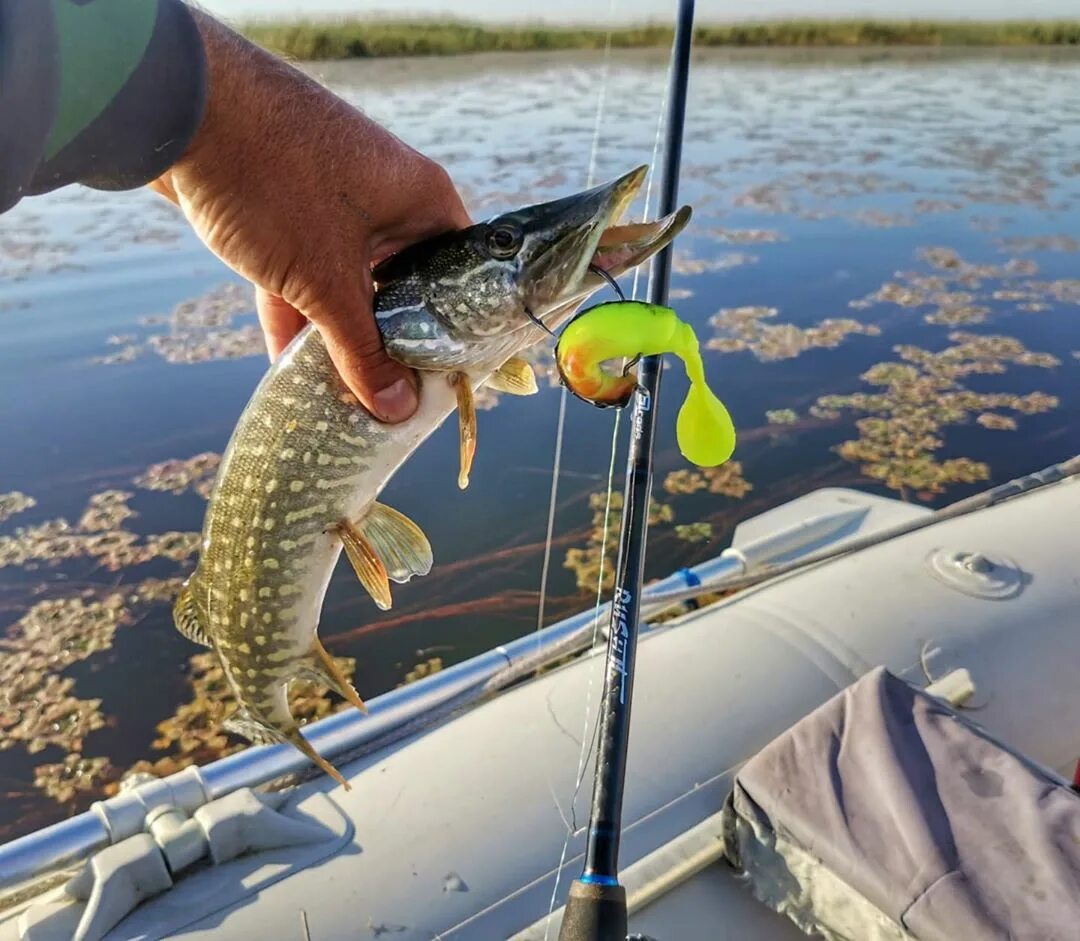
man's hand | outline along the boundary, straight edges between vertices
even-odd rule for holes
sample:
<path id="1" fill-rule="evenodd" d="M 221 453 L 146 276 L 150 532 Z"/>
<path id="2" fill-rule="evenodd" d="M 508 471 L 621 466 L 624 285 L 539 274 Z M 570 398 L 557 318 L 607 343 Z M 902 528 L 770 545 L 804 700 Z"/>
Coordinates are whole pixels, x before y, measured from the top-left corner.
<path id="1" fill-rule="evenodd" d="M 394 422 L 409 418 L 417 406 L 415 375 L 386 356 L 372 313 L 371 264 L 424 237 L 470 224 L 468 216 L 446 172 L 308 77 L 246 41 L 207 16 L 195 12 L 208 56 L 208 100 L 204 120 L 185 156 L 150 186 L 178 204 L 204 242 L 226 263 L 255 284 L 258 311 L 271 357 L 275 358 L 309 319 L 317 326 L 342 377 L 367 408 L 382 420 Z"/>

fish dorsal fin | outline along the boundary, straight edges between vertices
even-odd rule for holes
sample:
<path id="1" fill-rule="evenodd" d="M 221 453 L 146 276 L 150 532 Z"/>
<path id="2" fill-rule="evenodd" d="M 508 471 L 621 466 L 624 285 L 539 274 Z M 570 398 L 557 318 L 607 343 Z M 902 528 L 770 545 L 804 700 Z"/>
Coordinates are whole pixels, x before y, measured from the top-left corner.
<path id="1" fill-rule="evenodd" d="M 181 634 L 194 643 L 207 647 L 211 647 L 212 643 L 203 625 L 202 618 L 189 581 L 182 588 L 174 605 L 173 612 L 174 622 L 177 629 Z"/>
<path id="2" fill-rule="evenodd" d="M 400 512 L 375 501 L 362 519 L 355 523 L 344 521 L 338 527 L 347 556 L 363 586 L 382 610 L 388 610 L 391 605 L 389 581 L 404 583 L 416 575 L 426 575 L 430 570 L 434 561 L 430 544 L 420 527 Z"/>
<path id="3" fill-rule="evenodd" d="M 430 544 L 425 534 L 417 524 L 400 512 L 386 505 L 375 501 L 358 526 L 383 564 L 389 579 L 398 583 L 406 583 L 414 576 L 429 574 L 433 564 L 433 556 Z"/>
<path id="4" fill-rule="evenodd" d="M 493 390 L 510 394 L 524 396 L 536 394 L 538 389 L 535 373 L 531 365 L 523 359 L 514 356 L 490 375 L 486 381 L 486 385 Z"/>

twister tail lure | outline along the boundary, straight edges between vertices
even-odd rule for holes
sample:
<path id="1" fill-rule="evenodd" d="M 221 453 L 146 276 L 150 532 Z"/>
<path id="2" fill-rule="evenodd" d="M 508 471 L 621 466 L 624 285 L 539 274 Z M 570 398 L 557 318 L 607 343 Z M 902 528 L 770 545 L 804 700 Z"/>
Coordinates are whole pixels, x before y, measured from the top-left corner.
<path id="1" fill-rule="evenodd" d="M 567 326 L 559 338 L 555 352 L 557 365 L 564 384 L 578 397 L 599 407 L 623 407 L 629 403 L 637 386 L 636 376 L 632 372 L 612 373 L 604 368 L 604 362 L 621 359 L 635 360 L 643 355 L 674 354 L 682 360 L 690 383 L 688 394 L 678 414 L 676 430 L 679 449 L 690 462 L 704 467 L 720 465 L 730 458 L 736 444 L 736 433 L 728 411 L 706 384 L 699 342 L 691 326 L 679 319 L 672 309 L 643 302 L 622 300 L 597 305 L 584 311 Z"/>

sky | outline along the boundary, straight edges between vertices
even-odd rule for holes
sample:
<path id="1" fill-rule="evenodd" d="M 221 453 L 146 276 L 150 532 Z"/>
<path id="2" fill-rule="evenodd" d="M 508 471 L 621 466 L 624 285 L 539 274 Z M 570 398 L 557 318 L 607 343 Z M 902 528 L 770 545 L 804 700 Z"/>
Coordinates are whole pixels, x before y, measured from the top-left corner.
<path id="1" fill-rule="evenodd" d="M 616 23 L 670 17 L 675 5 L 674 0 L 546 0 L 541 4 L 519 0 L 307 0 L 201 0 L 203 7 L 223 17 L 295 17 L 302 13 L 311 17 L 319 14 L 382 15 L 446 15 L 485 20 L 544 20 L 550 22 L 590 21 L 606 24 L 613 6 Z M 1014 0 L 953 0 L 949 4 L 938 0 L 737 0 L 697 0 L 697 16 L 700 21 L 746 20 L 751 18 L 845 16 L 864 18 L 1066 18 L 1080 16 L 1080 0 L 1029 0 L 1022 4 Z"/>

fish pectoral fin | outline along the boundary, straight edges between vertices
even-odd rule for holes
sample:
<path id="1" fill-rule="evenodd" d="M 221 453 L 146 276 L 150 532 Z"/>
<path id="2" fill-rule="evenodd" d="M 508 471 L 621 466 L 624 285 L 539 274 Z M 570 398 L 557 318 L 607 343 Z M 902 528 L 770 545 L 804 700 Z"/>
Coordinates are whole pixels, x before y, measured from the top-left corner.
<path id="1" fill-rule="evenodd" d="M 225 730 L 244 738 L 257 745 L 282 743 L 288 739 L 270 725 L 256 718 L 245 707 L 240 707 L 224 721 L 223 726 Z"/>
<path id="2" fill-rule="evenodd" d="M 418 525 L 399 511 L 375 501 L 366 514 L 356 525 L 382 564 L 389 579 L 397 583 L 407 583 L 413 576 L 429 574 L 433 564 L 432 548 L 425 534 Z"/>
<path id="3" fill-rule="evenodd" d="M 538 389 L 535 373 L 532 366 L 522 358 L 513 357 L 489 376 L 485 383 L 491 389 L 508 394 L 524 396 L 536 394 Z"/>
<path id="4" fill-rule="evenodd" d="M 336 692 L 352 705 L 366 714 L 368 709 L 337 662 L 323 647 L 317 636 L 313 641 L 310 653 L 297 675 L 325 686 Z"/>
<path id="5" fill-rule="evenodd" d="M 173 615 L 175 626 L 180 633 L 192 642 L 207 647 L 211 647 L 212 643 L 202 622 L 202 617 L 189 584 L 185 584 L 182 588 L 173 607 Z"/>
<path id="6" fill-rule="evenodd" d="M 346 554 L 360 582 L 381 610 L 389 610 L 392 605 L 388 575 L 386 569 L 375 550 L 361 530 L 349 521 L 343 521 L 337 525 L 337 531 L 342 541 Z"/>
<path id="7" fill-rule="evenodd" d="M 301 733 L 298 727 L 286 735 L 286 740 L 293 745 L 312 761 L 315 765 L 341 785 L 347 791 L 351 790 L 349 783 L 332 764 L 320 755 Z"/>
<path id="8" fill-rule="evenodd" d="M 475 401 L 469 377 L 464 373 L 456 372 L 449 375 L 449 381 L 456 393 L 459 417 L 460 461 L 458 483 L 460 489 L 466 489 L 469 482 L 469 475 L 475 454 L 477 433 Z"/>

